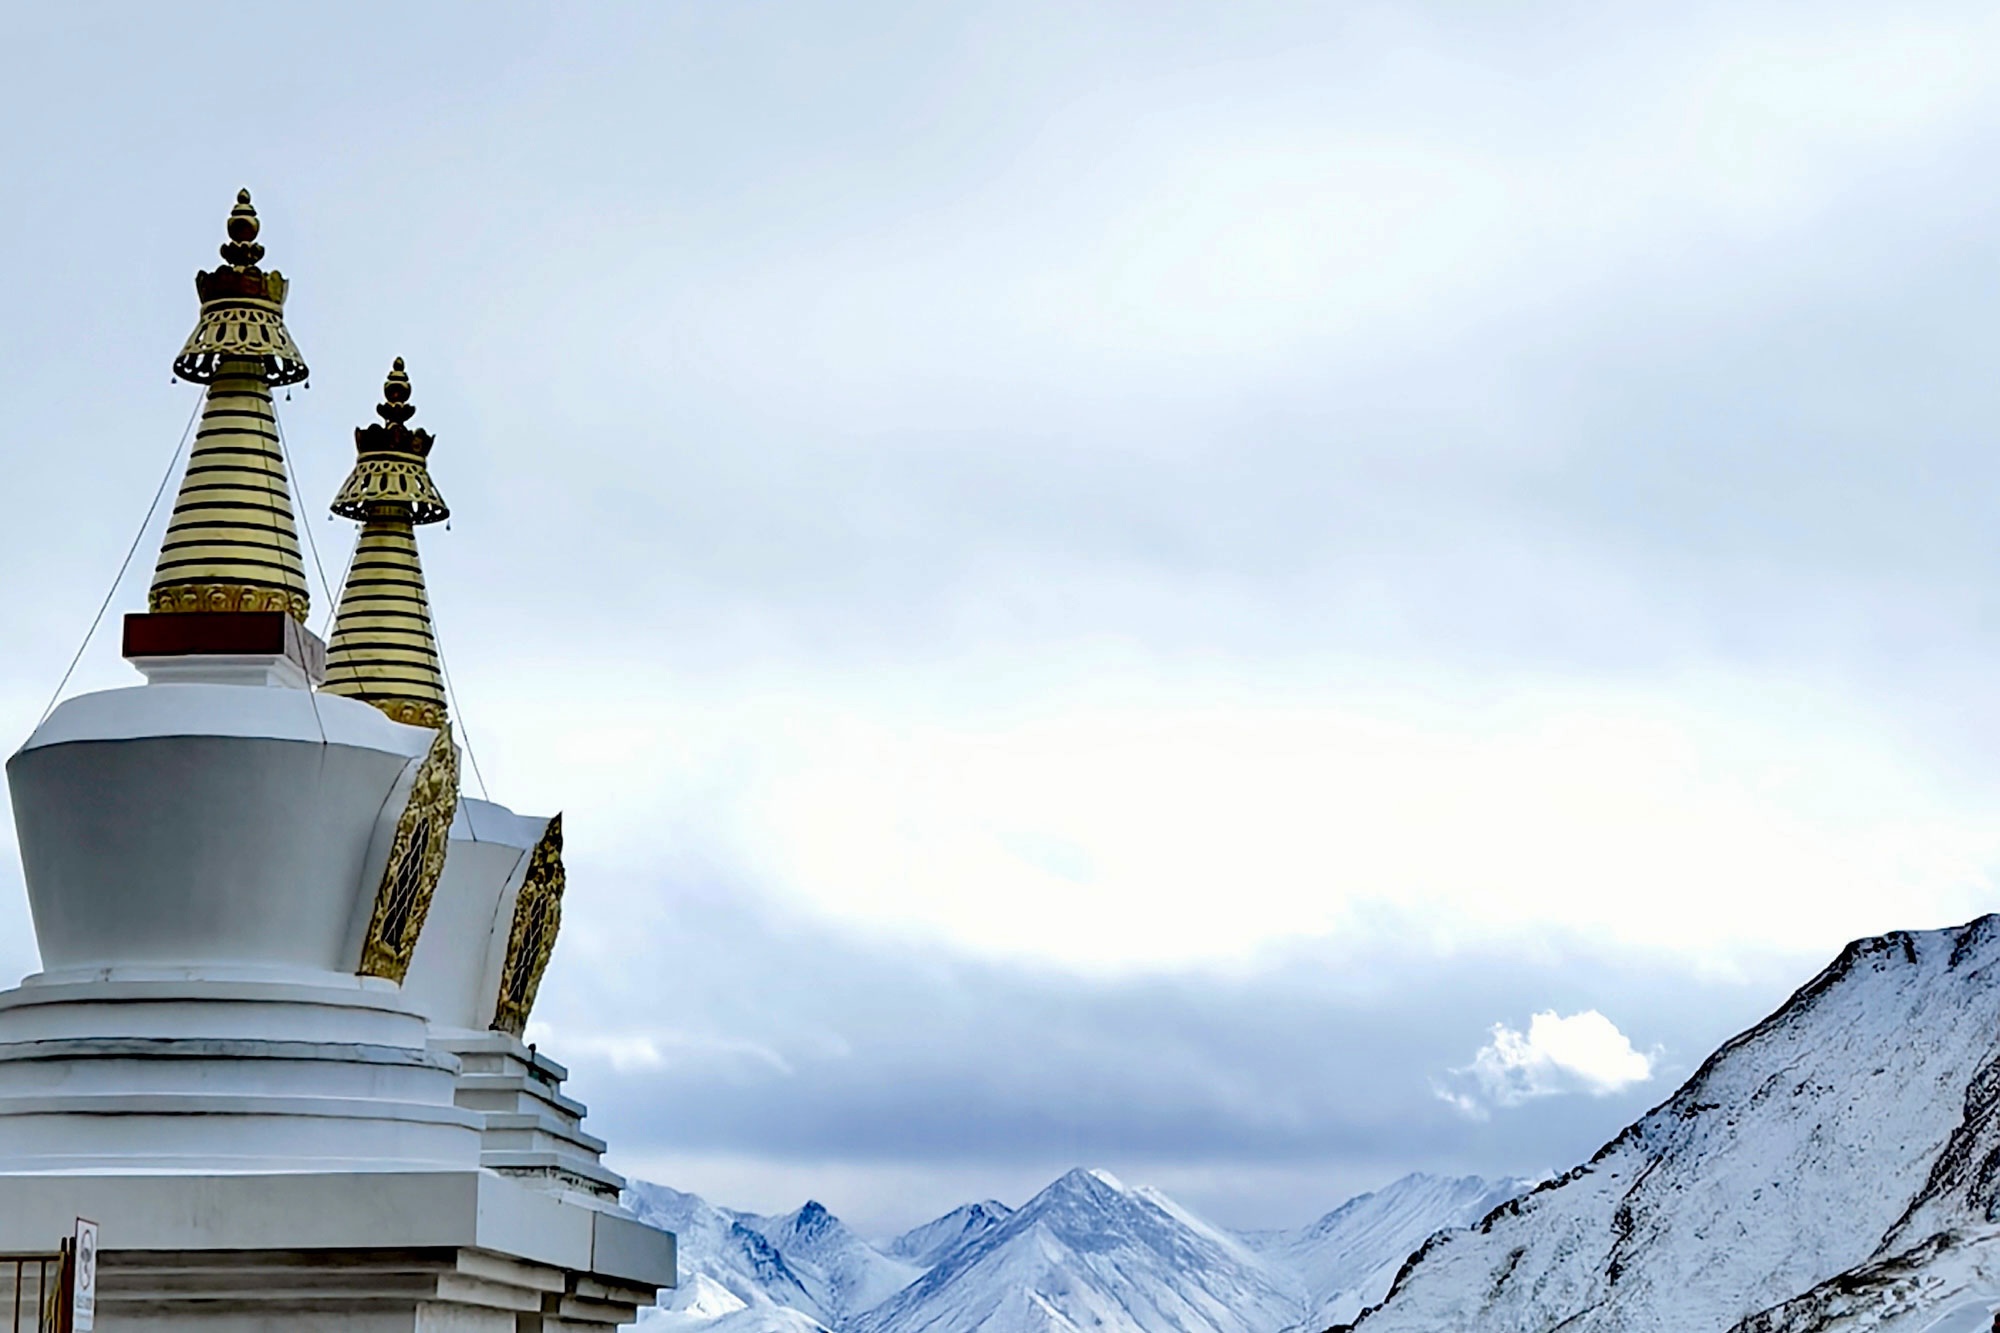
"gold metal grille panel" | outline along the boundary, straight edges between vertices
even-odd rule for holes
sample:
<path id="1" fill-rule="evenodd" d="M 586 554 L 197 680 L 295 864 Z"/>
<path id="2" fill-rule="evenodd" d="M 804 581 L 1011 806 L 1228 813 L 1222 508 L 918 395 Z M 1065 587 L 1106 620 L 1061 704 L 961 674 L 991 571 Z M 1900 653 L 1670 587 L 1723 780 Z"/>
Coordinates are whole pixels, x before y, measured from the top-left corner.
<path id="1" fill-rule="evenodd" d="M 517 897 L 491 1028 L 519 1037 L 523 1034 L 554 947 L 560 925 L 566 874 L 562 858 L 563 840 L 561 814 L 553 817 L 531 855 L 530 864 Z"/>
<path id="2" fill-rule="evenodd" d="M 445 862 L 449 835 L 458 800 L 458 757 L 448 729 L 439 729 L 415 775 L 405 808 L 399 817 L 363 947 L 358 973 L 403 982 Z"/>

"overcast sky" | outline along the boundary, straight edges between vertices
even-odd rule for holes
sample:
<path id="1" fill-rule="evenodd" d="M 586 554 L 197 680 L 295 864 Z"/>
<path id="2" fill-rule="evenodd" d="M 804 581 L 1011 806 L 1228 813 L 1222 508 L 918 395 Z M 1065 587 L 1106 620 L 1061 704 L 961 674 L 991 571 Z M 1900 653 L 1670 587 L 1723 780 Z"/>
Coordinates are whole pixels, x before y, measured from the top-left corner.
<path id="1" fill-rule="evenodd" d="M 536 1026 L 624 1169 L 760 1211 L 816 1197 L 868 1229 L 904 1226 L 972 1195 L 1019 1200 L 1068 1165 L 1106 1166 L 1237 1226 L 1296 1224 L 1408 1169 L 1533 1173 L 1577 1162 L 1860 934 L 1957 922 L 1990 908 L 2000 852 L 1999 175 L 2000 22 L 1989 5 L 1864 5 L 1094 4 L 699 4 L 291 8 L 16 7 L 0 61 L 6 523 L 0 525 L 0 735 L 28 734 L 105 594 L 196 402 L 169 374 L 235 189 L 252 187 L 313 381 L 280 405 L 318 555 L 337 580 L 353 527 L 323 516 L 391 357 L 405 356 L 454 524 L 422 534 L 460 724 L 495 800 L 566 815 L 571 895 Z M 16 886 L 0 892 L 0 972 L 35 966 Z M 130 682 L 110 627 L 92 641 L 70 691 Z M 140 608 L 158 536 L 147 534 L 111 613 Z"/>

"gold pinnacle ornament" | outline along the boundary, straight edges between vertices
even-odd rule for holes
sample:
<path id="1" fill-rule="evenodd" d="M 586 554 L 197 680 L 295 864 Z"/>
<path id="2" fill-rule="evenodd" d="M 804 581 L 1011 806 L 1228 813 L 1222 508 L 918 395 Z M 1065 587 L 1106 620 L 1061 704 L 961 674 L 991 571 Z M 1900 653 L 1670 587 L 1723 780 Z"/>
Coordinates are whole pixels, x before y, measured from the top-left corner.
<path id="1" fill-rule="evenodd" d="M 176 376 L 207 387 L 207 396 L 184 477 L 163 543 L 148 599 L 151 612 L 284 611 L 303 624 L 309 602 L 270 387 L 302 381 L 309 371 L 282 320 L 287 284 L 281 273 L 260 270 L 259 220 L 244 189 L 229 217 L 222 266 L 195 276 L 201 307 L 197 326 L 173 363 Z"/>
<path id="2" fill-rule="evenodd" d="M 415 411 L 403 359 L 397 358 L 383 388 L 384 402 L 376 409 L 383 422 L 356 429 L 358 462 L 331 506 L 333 514 L 361 521 L 363 525 L 330 638 L 324 689 L 372 704 L 396 721 L 432 728 L 446 725 L 446 699 L 413 527 L 448 519 L 450 511 L 429 477 L 426 460 L 435 442 L 428 432 L 405 425 Z"/>

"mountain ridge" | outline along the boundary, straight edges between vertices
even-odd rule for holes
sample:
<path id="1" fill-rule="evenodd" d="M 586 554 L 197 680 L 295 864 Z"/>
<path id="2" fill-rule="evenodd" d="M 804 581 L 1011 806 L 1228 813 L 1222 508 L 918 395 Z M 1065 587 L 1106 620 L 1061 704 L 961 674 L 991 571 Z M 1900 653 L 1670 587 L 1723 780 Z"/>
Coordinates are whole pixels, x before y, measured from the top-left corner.
<path id="1" fill-rule="evenodd" d="M 1524 1182 L 1412 1175 L 1346 1202 L 1299 1228 L 1239 1234 L 1208 1222 L 1156 1189 L 1128 1186 L 1109 1172 L 1076 1167 L 1015 1210 L 993 1200 L 970 1203 L 882 1242 L 866 1242 L 815 1200 L 790 1213 L 766 1216 L 719 1208 L 692 1194 L 634 1180 L 626 1201 L 642 1217 L 677 1230 L 682 1238 L 683 1284 L 645 1317 L 651 1333 L 944 1333 L 974 1327 L 993 1333 L 1245 1333 L 1323 1328 L 1325 1312 L 1377 1299 L 1414 1242 L 1440 1226 L 1465 1225 L 1495 1193 L 1509 1193 Z"/>
<path id="2" fill-rule="evenodd" d="M 1403 1333 L 1459 1320 L 1496 1333 L 1538 1333 L 1558 1325 L 1574 1333 L 1814 1333 L 1835 1328 L 1892 1328 L 1846 1298 L 1856 1291 L 1892 1292 L 1914 1312 L 1975 1290 L 2000 1247 L 1991 1237 L 2000 1147 L 2000 917 L 1984 916 L 1955 929 L 1893 932 L 1855 941 L 1765 1019 L 1721 1045 L 1681 1087 L 1572 1170 L 1495 1209 L 1474 1227 L 1429 1238 L 1397 1273 L 1385 1298 L 1350 1324 L 1357 1333 Z M 1966 1271 L 1954 1278 L 1938 1266 L 1952 1255 Z"/>
<path id="3" fill-rule="evenodd" d="M 1219 1333 L 1262 1333 L 1294 1321 L 1299 1312 L 1290 1291 L 1238 1240 L 1129 1187 L 1107 1172 L 1077 1168 L 1058 1178 L 985 1238 L 857 1320 L 854 1333 L 946 1333 L 962 1329 L 1052 1330 L 1088 1326 L 1111 1333 L 1137 1333 L 1167 1328 Z"/>
<path id="4" fill-rule="evenodd" d="M 816 1203 L 775 1219 L 732 1213 L 650 1186 L 688 1218 L 693 1281 L 664 1317 L 676 1333 L 1081 1333 L 1402 1333 L 1472 1327 L 1491 1333 L 1985 1333 L 2000 1310 L 2000 915 L 1944 930 L 1890 932 L 1854 941 L 1762 1020 L 1720 1044 L 1678 1088 L 1575 1167 L 1540 1184 L 1412 1175 L 1346 1202 L 1299 1229 L 1234 1233 L 1211 1225 L 1156 1190 L 1129 1187 L 1105 1171 L 1071 1170 L 1022 1206 L 971 1203 L 877 1246 L 861 1240 Z M 874 1282 L 831 1283 L 840 1262 Z"/>

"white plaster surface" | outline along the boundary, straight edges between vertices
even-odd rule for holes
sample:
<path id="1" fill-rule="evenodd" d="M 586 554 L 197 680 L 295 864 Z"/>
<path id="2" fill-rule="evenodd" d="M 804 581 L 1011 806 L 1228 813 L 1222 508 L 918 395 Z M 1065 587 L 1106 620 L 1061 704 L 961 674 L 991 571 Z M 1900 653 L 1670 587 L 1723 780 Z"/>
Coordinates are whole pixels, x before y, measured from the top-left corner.
<path id="1" fill-rule="evenodd" d="M 75 1215 L 99 1221 L 103 1250 L 296 1250 L 362 1248 L 471 1247 L 537 1264 L 649 1285 L 671 1285 L 675 1273 L 672 1236 L 623 1217 L 579 1208 L 485 1171 L 374 1173 L 0 1175 L 0 1251 L 45 1248 L 49 1236 L 64 1234 Z"/>
<path id="2" fill-rule="evenodd" d="M 304 666 L 283 654 L 192 654 L 174 656 L 128 657 L 128 661 L 145 675 L 149 684 L 221 684 L 305 690 L 310 684 Z"/>
<path id="3" fill-rule="evenodd" d="M 492 1020 L 516 894 L 527 871 L 530 852 L 546 830 L 548 818 L 522 816 L 491 802 L 462 798 L 452 827 L 449 853 L 424 932 L 420 936 L 404 986 L 413 1004 L 442 1029 L 484 1029 Z"/>
<path id="4" fill-rule="evenodd" d="M 392 789 L 433 733 L 391 722 L 366 704 L 302 691 L 219 685 L 159 685 L 82 695 L 59 706 L 7 765 L 24 871 L 42 957 L 48 968 L 239 961 L 352 971 L 353 921 L 375 886 L 363 880 L 372 835 Z"/>
<path id="5" fill-rule="evenodd" d="M 549 816 L 517 814 L 507 807 L 491 801 L 463 796 L 450 833 L 454 842 L 462 840 L 481 843 L 493 843 L 528 851 L 540 840 L 550 820 Z"/>
<path id="6" fill-rule="evenodd" d="M 185 735 L 261 737 L 345 744 L 415 756 L 425 753 L 434 734 L 429 729 L 396 723 L 372 706 L 335 694 L 208 683 L 180 683 L 129 687 L 78 695 L 62 702 L 22 745 L 22 751 L 80 740 L 116 740 Z"/>

